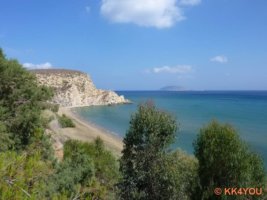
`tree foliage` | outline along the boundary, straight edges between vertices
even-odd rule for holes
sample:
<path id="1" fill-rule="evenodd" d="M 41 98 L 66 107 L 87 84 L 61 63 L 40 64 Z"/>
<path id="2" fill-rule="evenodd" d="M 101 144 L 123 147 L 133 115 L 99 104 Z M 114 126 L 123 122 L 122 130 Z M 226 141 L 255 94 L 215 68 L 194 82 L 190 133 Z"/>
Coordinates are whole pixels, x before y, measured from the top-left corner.
<path id="1" fill-rule="evenodd" d="M 50 119 L 45 119 L 41 114 L 46 108 L 57 112 L 58 106 L 46 102 L 52 97 L 52 91 L 46 87 L 38 85 L 35 76 L 22 67 L 16 60 L 6 58 L 0 48 L 0 199 L 21 199 L 25 200 L 42 199 L 63 200 L 72 199 L 89 200 L 98 199 L 113 200 L 118 198 L 128 200 L 168 200 L 231 199 L 225 196 L 213 196 L 214 187 L 263 187 L 266 181 L 263 161 L 257 154 L 251 151 L 247 144 L 240 139 L 235 129 L 228 125 L 224 125 L 214 122 L 201 129 L 200 133 L 194 143 L 195 156 L 190 156 L 179 150 L 174 151 L 168 148 L 175 139 L 177 128 L 176 120 L 169 114 L 158 109 L 150 102 L 140 105 L 137 112 L 132 116 L 129 129 L 123 141 L 124 146 L 119 164 L 110 151 L 105 149 L 103 141 L 98 137 L 93 144 L 72 140 L 67 141 L 64 145 L 64 159 L 58 163 L 54 158 L 54 154 L 49 138 L 44 131 Z M 63 126 L 70 126 L 73 122 L 63 115 L 61 119 Z M 233 199 L 240 199 L 236 195 Z M 248 197 L 252 199 L 256 197 Z"/>
<path id="2" fill-rule="evenodd" d="M 170 144 L 174 141 L 177 128 L 176 122 L 174 118 L 168 114 L 157 109 L 153 104 L 148 102 L 148 103 L 139 106 L 137 113 L 134 114 L 130 122 L 130 127 L 123 141 L 124 143 L 124 148 L 122 152 L 122 157 L 120 163 L 120 170 L 123 176 L 119 185 L 120 189 L 120 199 L 166 199 L 165 196 L 168 185 L 161 184 L 164 182 L 166 170 L 163 169 L 161 164 L 165 160 L 167 151 Z"/>
<path id="3" fill-rule="evenodd" d="M 244 187 L 264 187 L 265 181 L 265 174 L 263 162 L 261 158 L 258 155 L 251 151 L 247 144 L 242 141 L 236 131 L 232 126 L 225 124 L 220 124 L 214 120 L 207 126 L 201 129 L 199 135 L 194 143 L 195 155 L 199 161 L 199 170 L 198 172 L 201 186 L 199 194 L 196 194 L 202 199 L 227 199 L 226 195 L 218 197 L 214 193 L 214 189 L 218 187 L 220 188 L 239 187 L 239 188 Z M 240 196 L 241 200 L 244 197 Z M 240 197 L 234 197 L 237 199 Z"/>
<path id="4" fill-rule="evenodd" d="M 176 150 L 168 155 L 164 163 L 162 163 L 164 167 L 161 168 L 165 170 L 165 172 L 167 177 L 166 181 L 169 187 L 167 187 L 168 189 L 165 194 L 167 197 L 164 199 L 172 199 L 189 200 L 194 199 L 195 191 L 199 183 L 198 174 L 197 175 L 198 169 L 198 161 L 194 156 L 186 154 L 186 153 L 180 150 Z"/>
<path id="5" fill-rule="evenodd" d="M 42 161 L 39 152 L 33 155 L 29 155 L 25 152 L 19 155 L 15 152 L 6 152 L 4 153 L 0 153 L 0 199 L 21 199 L 26 200 L 43 199 L 46 185 L 47 178 L 51 172 L 51 165 Z"/>
<path id="6" fill-rule="evenodd" d="M 10 149 L 12 147 L 13 143 L 13 142 L 10 135 L 7 131 L 7 129 L 4 123 L 0 121 L 0 152 L 6 151 Z"/>
<path id="7" fill-rule="evenodd" d="M 53 175 L 50 180 L 50 183 L 52 183 L 52 187 L 49 187 L 49 193 L 54 190 L 54 193 L 65 194 L 69 197 L 74 197 L 76 193 L 77 194 L 82 192 L 82 188 L 86 188 L 85 187 L 90 185 L 93 177 L 94 175 L 94 168 L 93 164 L 92 159 L 88 156 L 80 149 L 75 149 L 70 156 L 71 157 L 63 158 L 65 159 L 61 162 Z"/>
<path id="8" fill-rule="evenodd" d="M 94 143 L 86 143 L 74 140 L 70 140 L 65 143 L 64 148 L 64 157 L 63 161 L 59 164 L 54 175 L 50 179 L 50 184 L 48 188 L 49 197 L 56 193 L 61 194 L 65 194 L 69 198 L 73 197 L 79 193 L 81 199 L 115 199 L 115 184 L 117 183 L 119 175 L 119 171 L 117 162 L 114 156 L 108 151 L 104 147 L 102 140 L 98 137 Z"/>
<path id="9" fill-rule="evenodd" d="M 59 123 L 60 124 L 62 128 L 66 128 L 70 127 L 71 128 L 75 127 L 75 125 L 73 121 L 68 117 L 64 114 L 61 116 L 57 115 Z"/>
<path id="10" fill-rule="evenodd" d="M 13 148 L 18 149 L 22 149 L 26 147 L 29 143 L 31 139 L 34 135 L 36 130 L 42 127 L 41 123 L 40 113 L 41 115 L 41 108 L 40 103 L 49 99 L 52 95 L 52 91 L 46 87 L 38 86 L 35 76 L 22 67 L 16 60 L 8 59 L 4 56 L 1 50 L 0 57 L 0 111 L 1 113 L 0 120 L 10 137 L 14 142 Z M 2 140 L 1 143 L 5 143 Z"/>
<path id="11" fill-rule="evenodd" d="M 95 178 L 91 185 L 91 190 L 94 196 L 101 199 L 111 199 L 115 198 L 115 189 L 114 185 L 117 183 L 119 176 L 119 167 L 115 157 L 111 153 L 111 152 L 105 149 L 103 142 L 100 138 L 97 138 L 94 143 L 90 144 L 77 141 L 73 140 L 67 141 L 64 147 L 64 159 L 69 157 L 75 149 L 80 149 L 89 157 L 93 160 L 94 167 L 95 173 Z"/>

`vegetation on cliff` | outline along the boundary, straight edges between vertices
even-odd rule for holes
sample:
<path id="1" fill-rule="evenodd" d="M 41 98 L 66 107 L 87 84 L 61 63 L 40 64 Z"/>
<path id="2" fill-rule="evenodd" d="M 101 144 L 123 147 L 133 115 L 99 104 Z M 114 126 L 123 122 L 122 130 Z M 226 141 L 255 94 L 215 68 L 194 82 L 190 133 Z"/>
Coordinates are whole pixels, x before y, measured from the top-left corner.
<path id="1" fill-rule="evenodd" d="M 21 150 L 25 149 L 28 145 L 32 143 L 36 135 L 42 128 L 42 120 L 40 116 L 41 112 L 41 102 L 45 101 L 52 97 L 52 92 L 49 88 L 42 86 L 37 86 L 35 76 L 31 74 L 21 67 L 21 65 L 15 60 L 9 60 L 5 58 L 2 51 L 0 51 L 0 122 L 0 126 L 4 133 L 5 132 L 4 136 L 5 143 L 4 145 L 6 149 L 12 149 Z"/>
<path id="2" fill-rule="evenodd" d="M 49 136 L 45 134 L 45 128 L 48 121 L 41 114 L 45 108 L 51 109 L 51 105 L 45 102 L 51 98 L 53 94 L 52 90 L 44 86 L 37 85 L 36 77 L 21 66 L 16 60 L 8 59 L 5 57 L 2 51 L 0 51 L 0 199 L 8 199 L 12 200 L 23 199 L 102 199 L 115 199 L 115 185 L 119 175 L 118 164 L 115 157 L 111 153 L 105 149 L 100 139 L 91 144 L 68 140 L 64 146 L 64 157 L 62 161 L 55 160 Z M 64 122 L 70 123 L 65 117 Z"/>
<path id="3" fill-rule="evenodd" d="M 57 118 L 58 116 L 58 120 L 62 128 L 73 127 L 71 128 L 75 127 L 75 125 L 71 119 L 64 114 L 61 116 L 58 115 Z"/>

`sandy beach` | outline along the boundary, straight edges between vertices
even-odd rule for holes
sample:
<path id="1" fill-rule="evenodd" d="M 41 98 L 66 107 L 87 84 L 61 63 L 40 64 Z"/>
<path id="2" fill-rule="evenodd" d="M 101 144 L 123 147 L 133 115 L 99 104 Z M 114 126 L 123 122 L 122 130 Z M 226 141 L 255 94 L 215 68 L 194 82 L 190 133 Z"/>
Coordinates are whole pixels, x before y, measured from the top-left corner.
<path id="1" fill-rule="evenodd" d="M 75 128 L 61 128 L 57 124 L 57 122 L 52 123 L 50 126 L 52 130 L 58 134 L 59 134 L 68 138 L 73 139 L 90 142 L 94 141 L 97 137 L 99 137 L 103 140 L 106 147 L 108 149 L 117 155 L 120 155 L 123 147 L 122 138 L 116 136 L 111 133 L 103 128 L 99 127 L 84 120 L 79 116 L 75 113 L 75 111 L 71 108 L 64 107 L 60 108 L 58 113 L 61 115 L 64 114 L 70 118 L 72 119 L 76 126 Z"/>

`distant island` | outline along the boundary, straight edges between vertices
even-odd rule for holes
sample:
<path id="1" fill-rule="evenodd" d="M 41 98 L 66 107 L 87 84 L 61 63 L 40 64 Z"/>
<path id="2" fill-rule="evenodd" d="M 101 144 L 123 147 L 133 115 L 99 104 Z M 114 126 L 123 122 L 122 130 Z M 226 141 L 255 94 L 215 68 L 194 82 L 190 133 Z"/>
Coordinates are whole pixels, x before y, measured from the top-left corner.
<path id="1" fill-rule="evenodd" d="M 180 86 L 166 86 L 160 89 L 162 91 L 185 91 L 186 89 L 184 87 Z"/>

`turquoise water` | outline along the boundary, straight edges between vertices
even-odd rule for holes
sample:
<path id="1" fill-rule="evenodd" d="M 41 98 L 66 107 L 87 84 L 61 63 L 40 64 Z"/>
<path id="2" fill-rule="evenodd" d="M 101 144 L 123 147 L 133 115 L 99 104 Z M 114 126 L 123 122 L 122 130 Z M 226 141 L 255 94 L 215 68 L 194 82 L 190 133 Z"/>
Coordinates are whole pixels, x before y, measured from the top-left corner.
<path id="1" fill-rule="evenodd" d="M 77 108 L 78 114 L 85 119 L 105 128 L 122 137 L 126 134 L 131 114 L 136 111 L 137 105 L 147 100 L 153 100 L 158 107 L 167 111 L 175 116 L 179 125 L 180 129 L 178 133 L 174 148 L 178 147 L 192 154 L 193 150 L 192 144 L 200 128 L 214 119 L 232 124 L 239 132 L 242 138 L 248 142 L 254 150 L 261 154 L 264 158 L 267 167 L 267 91 L 240 91 L 230 92 L 224 91 L 178 92 L 146 91 L 124 91 L 119 93 L 135 103 L 128 105 L 104 106 Z"/>

